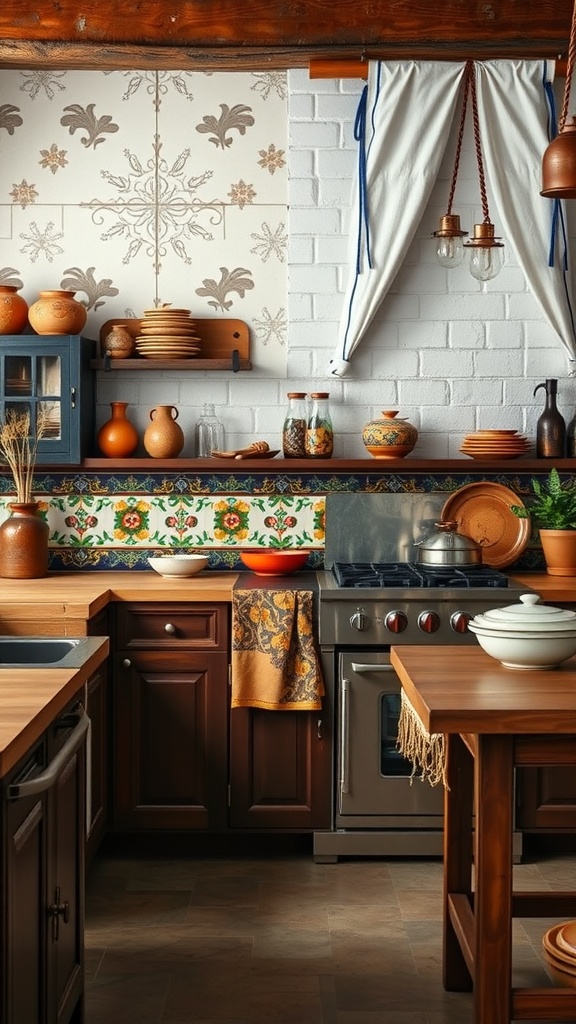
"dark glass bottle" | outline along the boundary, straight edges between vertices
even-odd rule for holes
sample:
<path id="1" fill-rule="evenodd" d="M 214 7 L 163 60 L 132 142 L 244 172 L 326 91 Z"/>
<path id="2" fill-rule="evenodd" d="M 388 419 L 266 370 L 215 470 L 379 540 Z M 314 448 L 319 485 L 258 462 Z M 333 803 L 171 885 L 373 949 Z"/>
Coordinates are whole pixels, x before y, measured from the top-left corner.
<path id="1" fill-rule="evenodd" d="M 576 412 L 566 428 L 566 453 L 567 457 L 574 458 L 576 457 Z"/>
<path id="2" fill-rule="evenodd" d="M 565 455 L 566 432 L 565 420 L 559 411 L 557 405 L 557 389 L 558 381 L 554 379 L 548 379 L 543 383 L 537 385 L 533 392 L 535 396 L 539 389 L 544 388 L 546 395 L 545 407 L 537 422 L 536 443 L 536 457 L 541 458 L 561 458 Z"/>

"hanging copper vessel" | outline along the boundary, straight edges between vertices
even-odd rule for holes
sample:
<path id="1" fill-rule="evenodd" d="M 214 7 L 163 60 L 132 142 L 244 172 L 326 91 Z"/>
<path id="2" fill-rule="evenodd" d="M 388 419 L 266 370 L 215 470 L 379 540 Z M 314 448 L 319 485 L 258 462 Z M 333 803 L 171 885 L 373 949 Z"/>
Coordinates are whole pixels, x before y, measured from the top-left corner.
<path id="1" fill-rule="evenodd" d="M 541 195 L 548 198 L 571 199 L 576 197 L 576 117 L 572 116 L 566 122 L 556 137 L 549 145 L 544 153 L 542 161 L 542 186 Z"/>

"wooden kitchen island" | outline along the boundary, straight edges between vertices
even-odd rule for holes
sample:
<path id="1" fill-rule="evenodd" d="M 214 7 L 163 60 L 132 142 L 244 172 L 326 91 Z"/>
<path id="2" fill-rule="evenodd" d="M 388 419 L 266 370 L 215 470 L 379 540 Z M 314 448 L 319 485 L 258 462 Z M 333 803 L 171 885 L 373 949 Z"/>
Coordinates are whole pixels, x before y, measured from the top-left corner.
<path id="1" fill-rule="evenodd" d="M 576 1021 L 576 988 L 512 988 L 512 921 L 514 917 L 542 917 L 564 919 L 576 917 L 576 889 L 566 892 L 513 892 L 512 843 L 514 808 L 514 767 L 555 765 L 576 768 L 576 657 L 554 671 L 507 670 L 477 647 L 392 647 L 391 662 L 399 676 L 405 696 L 427 733 L 446 735 L 446 775 L 444 845 L 444 913 L 443 984 L 448 991 L 473 990 L 475 1024 L 508 1024 L 513 1020 Z M 472 828 L 473 809 L 476 813 L 476 829 Z"/>

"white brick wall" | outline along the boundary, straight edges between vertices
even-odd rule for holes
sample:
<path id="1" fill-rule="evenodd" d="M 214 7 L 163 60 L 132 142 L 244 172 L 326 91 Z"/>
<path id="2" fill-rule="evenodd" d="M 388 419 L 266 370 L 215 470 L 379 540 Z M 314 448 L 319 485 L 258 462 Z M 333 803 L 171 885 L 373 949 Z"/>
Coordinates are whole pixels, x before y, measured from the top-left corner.
<path id="1" fill-rule="evenodd" d="M 543 401 L 541 392 L 533 399 L 534 386 L 546 377 L 559 378 L 559 404 L 568 422 L 576 405 L 576 380 L 568 376 L 568 362 L 560 345 L 544 319 L 508 244 L 505 249 L 506 263 L 500 276 L 486 285 L 479 285 L 464 267 L 448 272 L 435 264 L 431 235 L 446 208 L 455 151 L 455 132 L 447 147 L 438 182 L 404 266 L 365 338 L 353 356 L 352 375 L 340 381 L 329 378 L 315 380 L 331 391 L 337 455 L 362 456 L 365 452 L 360 437 L 362 425 L 384 408 L 399 408 L 420 430 L 418 453 L 429 456 L 457 455 L 463 434 L 476 428 L 517 428 L 533 435 Z M 289 368 L 302 374 L 311 359 L 313 369 L 323 375 L 334 347 L 345 279 L 347 207 L 356 157 L 352 128 L 357 101 L 364 83 L 357 81 L 310 80 L 305 69 L 289 72 L 290 162 L 292 181 L 290 212 L 292 241 L 312 232 L 316 235 L 310 260 L 302 259 L 303 249 L 292 246 L 289 281 L 291 320 Z M 482 218 L 475 155 L 470 139 L 465 137 L 453 211 L 460 213 L 464 230 Z M 318 188 L 303 189 L 302 167 L 312 167 Z M 340 268 L 338 289 L 332 294 L 325 289 L 332 269 Z M 498 214 L 488 190 L 491 217 L 499 234 Z M 313 318 L 306 318 L 305 293 L 311 296 Z"/>

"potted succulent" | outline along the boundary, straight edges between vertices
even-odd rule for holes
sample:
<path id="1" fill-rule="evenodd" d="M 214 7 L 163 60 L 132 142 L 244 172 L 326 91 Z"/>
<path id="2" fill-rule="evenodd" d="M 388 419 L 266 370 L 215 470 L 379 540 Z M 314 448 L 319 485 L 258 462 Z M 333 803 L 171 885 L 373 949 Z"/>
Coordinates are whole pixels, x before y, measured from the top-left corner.
<path id="1" fill-rule="evenodd" d="M 572 479 L 562 482 L 556 468 L 552 468 L 547 479 L 543 482 L 533 478 L 531 483 L 534 494 L 527 506 L 511 506 L 512 512 L 519 518 L 529 518 L 537 526 L 547 567 L 547 572 L 552 575 L 567 576 L 576 576 L 576 481 Z"/>

